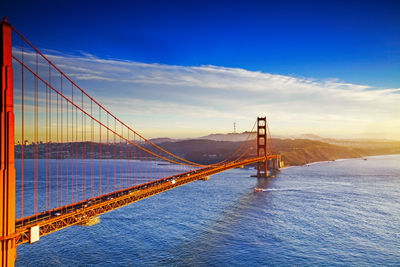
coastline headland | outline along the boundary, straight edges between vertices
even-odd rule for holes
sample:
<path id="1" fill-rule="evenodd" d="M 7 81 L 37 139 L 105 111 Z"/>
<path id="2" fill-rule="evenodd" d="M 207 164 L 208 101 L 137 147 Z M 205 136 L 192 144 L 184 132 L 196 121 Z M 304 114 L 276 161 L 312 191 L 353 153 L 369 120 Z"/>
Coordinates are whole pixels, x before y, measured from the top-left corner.
<path id="1" fill-rule="evenodd" d="M 272 138 L 269 143 L 269 152 L 280 152 L 285 166 L 295 166 L 324 161 L 332 161 L 340 159 L 356 158 L 360 158 L 368 156 L 392 154 L 400 154 L 400 141 L 352 141 L 328 139 L 323 141 L 306 139 L 286 139 Z M 155 143 L 159 146 L 179 156 L 191 161 L 203 164 L 211 164 L 222 161 L 236 151 L 241 145 L 243 141 L 222 141 L 202 139 L 174 140 L 165 138 Z M 46 153 L 48 158 L 57 158 L 57 152 L 59 158 L 67 159 L 72 157 L 69 152 L 71 146 L 74 146 L 75 153 L 73 157 L 80 158 L 81 154 L 85 152 L 85 147 L 88 154 L 93 153 L 94 158 L 110 158 L 125 159 L 123 152 L 120 156 L 120 148 L 113 152 L 114 147 L 110 146 L 108 155 L 103 151 L 107 151 L 107 144 L 94 143 L 93 147 L 84 142 L 76 142 L 74 143 L 65 143 L 57 145 L 57 143 L 41 143 L 38 144 L 38 159 L 46 158 Z M 24 145 L 24 159 L 35 158 L 34 150 L 35 144 Z M 21 158 L 22 145 L 15 145 L 15 159 Z M 256 149 L 253 145 L 248 152 L 250 156 L 256 154 Z M 103 153 L 99 153 L 101 147 Z"/>

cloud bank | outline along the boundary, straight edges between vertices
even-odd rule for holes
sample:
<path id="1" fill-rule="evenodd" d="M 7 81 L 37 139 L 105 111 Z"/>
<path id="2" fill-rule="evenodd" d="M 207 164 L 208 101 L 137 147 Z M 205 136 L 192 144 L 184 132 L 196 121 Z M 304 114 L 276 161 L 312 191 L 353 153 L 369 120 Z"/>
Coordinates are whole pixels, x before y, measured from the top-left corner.
<path id="1" fill-rule="evenodd" d="M 79 85 L 102 104 L 133 127 L 150 137 L 161 136 L 181 137 L 196 136 L 213 132 L 231 132 L 235 120 L 240 130 L 249 130 L 257 116 L 267 116 L 273 134 L 291 136 L 304 133 L 313 133 L 328 137 L 351 138 L 379 138 L 400 139 L 400 88 L 375 88 L 365 85 L 347 83 L 336 79 L 318 80 L 310 78 L 286 76 L 242 69 L 216 66 L 181 66 L 145 63 L 112 59 L 103 59 L 87 54 L 76 56 L 64 55 L 60 53 L 51 52 L 46 55 L 53 62 Z"/>

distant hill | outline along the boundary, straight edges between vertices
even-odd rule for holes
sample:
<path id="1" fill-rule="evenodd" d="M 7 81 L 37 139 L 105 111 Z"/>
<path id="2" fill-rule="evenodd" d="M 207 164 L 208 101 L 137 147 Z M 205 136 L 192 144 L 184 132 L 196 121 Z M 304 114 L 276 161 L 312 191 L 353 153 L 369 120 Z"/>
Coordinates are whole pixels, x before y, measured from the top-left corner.
<path id="1" fill-rule="evenodd" d="M 319 141 L 303 139 L 289 139 L 281 140 L 277 139 L 274 143 L 276 146 L 277 150 L 281 152 L 283 160 L 285 160 L 288 165 L 301 165 L 313 162 L 320 161 L 334 160 L 342 158 L 355 158 L 374 155 L 395 154 L 400 154 L 400 142 L 398 141 L 387 142 L 379 141 L 371 141 L 367 142 L 361 141 L 344 141 L 336 140 L 335 142 L 331 141 L 330 143 Z"/>
<path id="2" fill-rule="evenodd" d="M 274 138 L 268 143 L 270 152 L 277 151 L 282 155 L 282 159 L 287 166 L 302 165 L 313 162 L 334 160 L 344 158 L 355 158 L 373 155 L 394 154 L 400 153 L 400 142 L 374 142 L 345 143 L 342 145 L 332 144 L 316 140 L 302 139 L 278 139 Z M 181 141 L 160 143 L 159 145 L 167 150 L 179 155 L 191 161 L 206 164 L 218 162 L 223 160 L 228 157 L 238 149 L 243 141 L 239 142 L 229 141 L 218 141 L 206 139 L 202 140 L 187 140 Z M 249 155 L 256 155 L 256 149 L 253 145 L 249 151 Z"/>
<path id="3" fill-rule="evenodd" d="M 180 139 L 175 139 L 164 137 L 160 137 L 162 138 L 154 138 L 150 139 L 150 141 L 156 144 L 160 143 L 169 142 L 174 142 L 179 140 Z"/>
<path id="4" fill-rule="evenodd" d="M 330 139 L 326 142 L 317 140 L 303 139 L 282 139 L 274 138 L 268 142 L 268 152 L 279 152 L 286 166 L 291 165 L 302 165 L 313 162 L 320 161 L 328 161 L 343 158 L 354 158 L 374 155 L 393 154 L 400 154 L 400 141 L 370 141 L 338 140 Z M 206 136 L 201 139 L 184 140 L 180 140 L 168 138 L 160 138 L 151 140 L 170 152 L 193 162 L 204 164 L 211 164 L 224 160 L 233 154 L 243 143 L 246 138 L 250 134 L 249 144 L 252 144 L 248 152 L 249 157 L 256 155 L 256 148 L 254 143 L 255 133 L 246 133 L 222 135 L 219 134 Z M 125 159 L 126 155 L 120 149 L 114 146 L 108 147 L 106 143 L 98 144 L 91 146 L 89 142 L 79 142 L 73 143 L 69 142 L 62 145 L 62 149 L 53 142 L 50 151 L 44 142 L 38 145 L 38 158 L 46 158 L 46 153 L 52 158 L 57 158 L 59 154 L 64 158 L 69 158 L 72 156 L 71 151 L 73 145 L 75 153 L 74 156 L 80 158 L 83 152 L 88 154 L 93 153 L 95 158 L 106 158 L 108 154 L 103 152 L 110 148 L 109 158 Z M 24 158 L 34 158 L 34 145 L 26 145 L 24 148 Z M 15 145 L 15 158 L 21 158 L 22 154 L 22 145 Z M 243 150 L 236 155 L 240 155 L 249 146 L 246 143 Z M 207 138 L 222 139 L 222 140 L 211 140 Z M 103 153 L 100 153 L 100 146 Z"/>
<path id="5" fill-rule="evenodd" d="M 219 141 L 227 141 L 234 142 L 245 141 L 248 137 L 250 133 L 250 137 L 248 138 L 252 139 L 255 138 L 256 134 L 256 132 L 243 132 L 242 133 L 238 133 L 218 134 L 212 134 L 205 136 L 197 138 L 196 139 L 208 140 Z"/>
<path id="6" fill-rule="evenodd" d="M 322 140 L 323 138 L 317 135 L 313 134 L 302 134 L 298 136 L 297 135 L 297 139 L 302 139 L 317 140 Z"/>

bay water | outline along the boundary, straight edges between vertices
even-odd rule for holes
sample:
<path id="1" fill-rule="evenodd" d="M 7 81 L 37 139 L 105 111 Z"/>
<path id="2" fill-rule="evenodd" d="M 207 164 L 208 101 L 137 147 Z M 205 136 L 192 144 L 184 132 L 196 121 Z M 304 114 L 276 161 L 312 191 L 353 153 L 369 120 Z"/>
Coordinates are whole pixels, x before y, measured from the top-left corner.
<path id="1" fill-rule="evenodd" d="M 255 169 L 235 169 L 212 176 L 209 181 L 197 181 L 132 204 L 101 216 L 101 223 L 89 227 L 73 226 L 41 238 L 38 243 L 19 245 L 16 266 L 400 266 L 400 155 L 381 156 L 325 162 L 283 169 L 275 178 L 261 179 L 249 177 L 255 173 Z M 255 192 L 254 187 L 264 190 Z"/>

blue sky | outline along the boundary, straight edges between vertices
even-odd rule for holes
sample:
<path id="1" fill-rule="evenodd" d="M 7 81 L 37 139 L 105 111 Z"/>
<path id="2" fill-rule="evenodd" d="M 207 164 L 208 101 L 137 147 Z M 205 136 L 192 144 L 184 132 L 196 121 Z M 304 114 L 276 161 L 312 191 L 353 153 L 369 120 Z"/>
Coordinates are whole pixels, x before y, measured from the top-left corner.
<path id="1" fill-rule="evenodd" d="M 208 131 L 223 132 L 230 131 L 234 120 L 245 130 L 251 127 L 255 116 L 265 114 L 270 116 L 276 132 L 286 135 L 311 132 L 327 136 L 341 133 L 341 137 L 370 137 L 395 138 L 400 135 L 399 110 L 395 102 L 399 100 L 400 76 L 400 1 L 270 1 L 113 1 L 63 1 L 53 3 L 49 1 L 2 1 L 0 9 L 13 25 L 38 47 L 56 56 L 54 60 L 59 64 L 96 98 L 104 102 L 149 135 L 192 136 L 204 134 Z M 131 102 L 142 108 L 131 108 L 131 113 L 121 109 L 117 99 L 123 98 L 131 94 Z M 74 71 L 66 62 L 87 67 L 88 73 Z M 124 96 L 114 92 L 110 99 L 109 87 L 117 88 Z M 102 75 L 96 77 L 90 69 Z M 160 124 L 159 128 L 152 128 L 154 124 Z M 176 125 L 171 129 L 167 129 L 168 125 Z"/>

